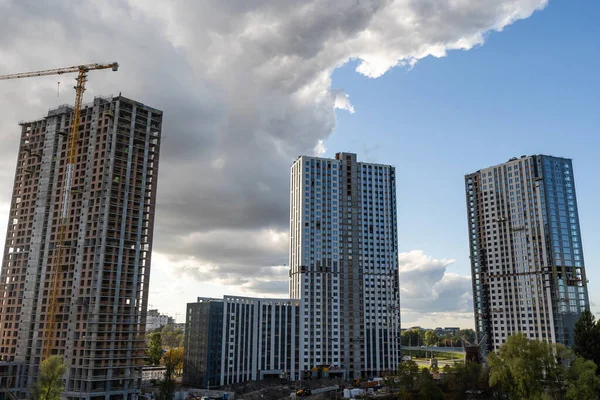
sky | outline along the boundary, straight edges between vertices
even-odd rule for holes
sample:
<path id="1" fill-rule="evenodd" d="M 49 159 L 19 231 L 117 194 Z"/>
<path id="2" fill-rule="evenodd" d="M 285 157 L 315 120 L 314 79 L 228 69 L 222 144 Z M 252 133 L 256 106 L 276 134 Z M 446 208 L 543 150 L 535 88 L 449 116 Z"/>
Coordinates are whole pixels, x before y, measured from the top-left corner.
<path id="1" fill-rule="evenodd" d="M 584 249 L 593 311 L 600 312 L 598 291 L 600 252 L 596 227 L 600 223 L 597 151 L 600 147 L 599 92 L 600 30 L 595 20 L 600 4 L 594 0 L 465 0 L 457 1 L 427 0 L 365 1 L 309 0 L 300 3 L 275 0 L 237 1 L 180 1 L 110 0 L 102 2 L 56 0 L 51 5 L 32 0 L 0 0 L 0 74 L 98 62 L 119 61 L 119 72 L 97 71 L 90 73 L 85 99 L 119 93 L 164 111 L 164 118 L 149 304 L 182 321 L 186 304 L 201 296 L 234 295 L 288 297 L 289 167 L 299 154 L 333 155 L 338 151 L 356 152 L 360 161 L 394 164 L 397 170 L 399 257 L 403 325 L 473 327 L 472 302 L 463 175 L 526 154 L 548 154 L 573 158 Z M 0 227 L 6 224 L 20 131 L 17 121 L 41 118 L 50 108 L 74 101 L 69 76 L 3 81 L 0 86 Z"/>

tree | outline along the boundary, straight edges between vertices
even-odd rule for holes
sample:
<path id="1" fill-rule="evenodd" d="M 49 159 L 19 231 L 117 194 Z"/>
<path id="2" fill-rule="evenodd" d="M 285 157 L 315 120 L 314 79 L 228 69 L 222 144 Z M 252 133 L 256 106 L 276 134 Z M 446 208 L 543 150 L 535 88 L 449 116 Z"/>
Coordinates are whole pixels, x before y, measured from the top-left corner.
<path id="1" fill-rule="evenodd" d="M 175 387 L 173 376 L 178 374 L 181 370 L 183 365 L 183 348 L 174 348 L 176 349 L 171 349 L 166 352 L 163 357 L 163 362 L 165 369 L 164 379 L 160 382 L 159 389 L 159 400 L 172 400 Z"/>
<path id="2" fill-rule="evenodd" d="M 172 371 L 169 372 L 167 368 L 164 375 L 164 379 L 160 381 L 159 385 L 159 389 L 158 400 L 172 400 L 174 395 L 175 387 L 175 383 L 172 377 Z"/>
<path id="3" fill-rule="evenodd" d="M 567 399 L 589 399 L 598 398 L 600 386 L 600 378 L 596 377 L 597 366 L 593 361 L 583 359 L 582 357 L 578 357 L 572 365 L 569 371 L 569 383 L 566 395 Z"/>
<path id="4" fill-rule="evenodd" d="M 427 346 L 431 346 L 436 345 L 439 340 L 439 338 L 438 334 L 434 331 L 429 331 L 425 332 L 425 343 Z"/>
<path id="5" fill-rule="evenodd" d="M 397 379 L 398 387 L 411 391 L 415 389 L 419 372 L 419 368 L 415 361 L 401 361 L 398 368 Z"/>
<path id="6" fill-rule="evenodd" d="M 464 363 L 457 363 L 453 365 L 446 365 L 444 368 L 441 382 L 446 399 L 451 400 L 459 400 L 465 398 L 465 392 L 469 390 L 486 392 L 489 391 L 489 371 L 478 363 L 468 361 Z"/>
<path id="7" fill-rule="evenodd" d="M 588 399 L 598 399 L 600 394 L 600 379 L 596 375 L 597 366 L 593 361 L 582 359 L 584 358 L 578 357 L 572 365 L 569 372 L 569 383 L 566 394 L 566 398 L 569 400 Z"/>
<path id="8" fill-rule="evenodd" d="M 162 357 L 162 334 L 158 332 L 154 332 L 147 335 L 148 341 L 146 352 L 146 362 L 150 365 L 158 365 Z"/>
<path id="9" fill-rule="evenodd" d="M 417 364 L 413 361 L 402 361 L 398 370 L 398 374 L 394 381 L 396 384 L 393 386 L 400 389 L 398 393 L 398 398 L 404 400 L 430 399 L 431 400 L 444 399 L 444 394 L 434 381 L 430 371 L 426 368 L 420 370 Z"/>
<path id="10" fill-rule="evenodd" d="M 180 328 L 176 328 L 173 324 L 169 324 L 162 327 L 162 338 L 164 346 L 171 348 L 182 347 L 184 344 L 184 331 Z"/>
<path id="11" fill-rule="evenodd" d="M 416 328 L 414 329 L 410 329 L 405 331 L 401 333 L 402 343 L 403 346 L 419 346 L 424 343 L 424 338 L 423 333 L 420 329 Z"/>
<path id="12" fill-rule="evenodd" d="M 183 367 L 184 351 L 183 347 L 180 347 L 172 349 L 166 351 L 163 357 L 163 362 L 166 368 L 170 368 L 173 371 L 174 375 L 180 375 Z"/>
<path id="13" fill-rule="evenodd" d="M 600 378 L 596 376 L 597 366 L 593 361 L 575 357 L 574 353 L 559 344 L 551 344 L 534 340 L 528 340 L 524 334 L 520 333 L 509 337 L 506 343 L 495 353 L 489 354 L 488 361 L 490 369 L 490 385 L 495 386 L 498 390 L 500 397 L 512 399 L 586 399 L 598 399 L 600 392 Z"/>
<path id="14" fill-rule="evenodd" d="M 581 314 L 581 315 L 575 325 L 574 340 L 574 352 L 585 359 L 593 361 L 596 365 L 600 365 L 600 322 L 596 321 L 592 313 L 588 309 Z"/>
<path id="15" fill-rule="evenodd" d="M 455 336 L 456 339 L 461 341 L 462 344 L 463 338 L 467 340 L 468 342 L 473 343 L 475 342 L 476 336 L 475 331 L 472 329 L 461 329 L 463 330 L 459 330 Z"/>
<path id="16" fill-rule="evenodd" d="M 42 362 L 40 368 L 40 375 L 38 381 L 33 386 L 31 392 L 34 400 L 60 400 L 65 389 L 65 385 L 63 380 L 63 376 L 67 370 L 67 365 L 61 356 L 57 355 L 53 355 Z"/>
<path id="17" fill-rule="evenodd" d="M 428 368 L 423 368 L 419 373 L 417 382 L 418 392 L 417 391 L 418 396 L 413 398 L 417 399 L 440 400 L 444 400 L 444 395 L 442 391 L 438 385 L 434 381 L 430 371 Z"/>
<path id="18" fill-rule="evenodd" d="M 488 360 L 490 371 L 490 385 L 497 388 L 511 399 L 540 399 L 549 396 L 553 398 L 559 397 L 563 390 L 563 386 L 568 377 L 568 370 L 567 366 L 574 359 L 573 354 L 560 344 L 551 344 L 535 340 L 529 340 L 522 332 L 508 337 L 507 342 L 501 346 L 497 354 L 493 353 L 489 355 Z"/>

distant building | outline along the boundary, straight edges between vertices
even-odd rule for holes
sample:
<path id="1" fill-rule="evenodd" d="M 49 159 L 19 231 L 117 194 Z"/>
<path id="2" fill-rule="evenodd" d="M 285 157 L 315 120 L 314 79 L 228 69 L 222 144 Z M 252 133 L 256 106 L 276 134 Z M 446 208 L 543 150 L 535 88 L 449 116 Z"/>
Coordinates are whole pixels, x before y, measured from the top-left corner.
<path id="1" fill-rule="evenodd" d="M 434 331 L 441 337 L 453 337 L 457 335 L 460 330 L 460 328 L 456 327 L 446 327 L 444 328 L 440 327 L 436 327 Z"/>
<path id="2" fill-rule="evenodd" d="M 157 381 L 163 379 L 166 369 L 164 366 L 142 366 L 142 384 L 148 384 L 153 381 Z"/>
<path id="3" fill-rule="evenodd" d="M 511 334 L 522 331 L 528 338 L 571 346 L 574 342 L 574 326 L 582 311 L 589 309 L 589 301 L 572 163 L 570 159 L 541 155 L 516 157 L 505 163 L 480 170 L 465 176 L 469 236 L 476 332 L 478 341 L 484 340 L 487 350 L 497 350 Z"/>
<path id="4" fill-rule="evenodd" d="M 425 332 L 433 329 L 428 328 L 424 328 L 420 326 L 412 326 L 414 327 L 409 327 L 401 330 L 404 330 L 402 331 L 411 330 L 417 330 Z"/>
<path id="5" fill-rule="evenodd" d="M 174 328 L 177 329 L 181 329 L 181 331 L 185 332 L 185 328 L 186 326 L 185 322 L 183 323 L 174 323 Z"/>
<path id="6" fill-rule="evenodd" d="M 148 310 L 146 322 L 146 330 L 147 332 L 161 328 L 166 325 L 174 324 L 174 319 L 169 316 L 164 314 L 160 314 L 157 309 L 151 309 L 153 310 Z"/>

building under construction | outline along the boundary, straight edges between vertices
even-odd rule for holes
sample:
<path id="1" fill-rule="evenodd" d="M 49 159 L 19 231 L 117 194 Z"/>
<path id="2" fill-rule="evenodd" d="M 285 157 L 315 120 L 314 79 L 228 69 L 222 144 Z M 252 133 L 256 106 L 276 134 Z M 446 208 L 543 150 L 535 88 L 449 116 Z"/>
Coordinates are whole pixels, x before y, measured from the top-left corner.
<path id="1" fill-rule="evenodd" d="M 144 341 L 162 119 L 162 112 L 121 96 L 108 98 L 98 98 L 81 108 L 76 158 L 72 171 L 66 167 L 73 108 L 65 105 L 51 110 L 45 118 L 21 124 L 21 142 L 18 156 L 1 274 L 0 295 L 0 399 L 11 393 L 19 397 L 25 397 L 38 375 L 40 363 L 47 353 L 63 355 L 68 366 L 65 396 L 69 399 L 129 399 L 139 392 L 144 351 Z M 64 238 L 60 241 L 57 234 L 62 207 L 68 207 L 69 219 Z M 62 203 L 65 179 L 72 179 L 68 206 Z M 55 312 L 50 318 L 52 285 L 54 281 L 58 284 Z M 54 271 L 58 273 L 59 280 L 52 280 Z"/>
<path id="2" fill-rule="evenodd" d="M 566 158 L 543 155 L 513 157 L 505 163 L 482 169 L 465 176 L 465 185 L 468 215 L 470 252 L 476 332 L 478 341 L 485 352 L 498 350 L 507 340 L 510 335 L 520 332 L 532 340 L 563 344 L 568 347 L 574 344 L 575 325 L 582 312 L 590 308 L 572 160 Z"/>

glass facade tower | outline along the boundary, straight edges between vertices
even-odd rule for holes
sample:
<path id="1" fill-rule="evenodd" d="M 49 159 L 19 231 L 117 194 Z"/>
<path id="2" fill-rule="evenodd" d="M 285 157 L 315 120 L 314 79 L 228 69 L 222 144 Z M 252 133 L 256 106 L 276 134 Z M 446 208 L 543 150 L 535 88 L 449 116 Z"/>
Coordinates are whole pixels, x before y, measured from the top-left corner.
<path id="1" fill-rule="evenodd" d="M 500 347 L 511 333 L 524 332 L 529 338 L 573 346 L 574 325 L 583 310 L 589 309 L 589 303 L 572 163 L 571 159 L 539 155 L 511 159 L 503 164 L 487 168 L 465 176 L 475 321 L 478 339 L 484 342 L 486 350 L 494 350 Z"/>

